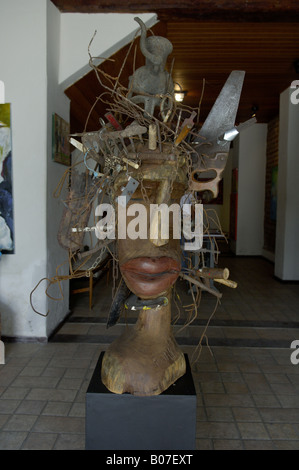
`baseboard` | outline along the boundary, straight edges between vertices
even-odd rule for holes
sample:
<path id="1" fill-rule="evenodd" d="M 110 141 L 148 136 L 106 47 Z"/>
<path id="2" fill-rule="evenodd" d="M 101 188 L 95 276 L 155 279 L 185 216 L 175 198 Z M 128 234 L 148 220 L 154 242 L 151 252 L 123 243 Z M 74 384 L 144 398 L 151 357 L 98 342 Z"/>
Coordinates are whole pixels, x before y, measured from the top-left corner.
<path id="1" fill-rule="evenodd" d="M 15 342 L 24 343 L 46 343 L 48 342 L 48 338 L 46 337 L 33 337 L 13 336 L 2 336 L 1 338 L 4 343 L 17 343 Z"/>
<path id="2" fill-rule="evenodd" d="M 285 280 L 278 277 L 279 276 L 274 275 L 274 279 L 279 282 L 283 284 L 290 285 L 297 285 L 299 284 L 299 280 Z"/>

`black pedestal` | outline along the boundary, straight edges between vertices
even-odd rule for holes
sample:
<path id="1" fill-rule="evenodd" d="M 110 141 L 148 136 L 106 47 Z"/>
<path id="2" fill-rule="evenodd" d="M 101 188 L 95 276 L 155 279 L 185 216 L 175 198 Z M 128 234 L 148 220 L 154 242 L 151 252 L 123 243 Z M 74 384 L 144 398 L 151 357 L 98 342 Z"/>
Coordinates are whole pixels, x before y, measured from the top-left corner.
<path id="1" fill-rule="evenodd" d="M 130 394 L 113 394 L 104 386 L 101 380 L 101 366 L 104 353 L 102 351 L 86 394 L 86 450 L 173 450 L 182 449 L 195 450 L 196 420 L 196 394 L 190 367 L 187 355 L 185 355 L 187 369 L 185 375 L 160 395 L 147 397 L 134 396 Z"/>

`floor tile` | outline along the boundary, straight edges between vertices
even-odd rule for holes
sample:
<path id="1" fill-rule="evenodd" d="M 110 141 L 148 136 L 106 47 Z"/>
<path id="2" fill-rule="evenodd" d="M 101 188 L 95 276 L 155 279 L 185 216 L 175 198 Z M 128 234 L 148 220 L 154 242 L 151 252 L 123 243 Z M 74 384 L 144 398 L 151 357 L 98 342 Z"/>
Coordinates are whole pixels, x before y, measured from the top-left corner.
<path id="1" fill-rule="evenodd" d="M 224 437 L 228 439 L 239 439 L 240 435 L 237 427 L 235 423 L 229 422 L 201 422 L 197 429 L 196 438 L 206 438 L 217 439 L 217 438 L 221 439 Z"/>
<path id="2" fill-rule="evenodd" d="M 84 433 L 85 429 L 85 421 L 83 418 L 71 417 L 51 416 L 47 416 L 41 415 L 43 416 L 39 416 L 34 425 L 33 430 L 35 432 L 45 432 L 68 433 Z"/>
<path id="3" fill-rule="evenodd" d="M 277 397 L 273 394 L 263 394 L 261 395 L 255 394 L 252 395 L 253 403 L 258 407 L 260 407 L 281 408 L 281 404 Z"/>
<path id="4" fill-rule="evenodd" d="M 211 439 L 196 439 L 196 450 L 213 450 L 213 443 Z"/>
<path id="5" fill-rule="evenodd" d="M 30 431 L 32 427 L 37 419 L 37 415 L 27 414 L 21 415 L 23 414 L 14 414 L 5 424 L 3 427 L 4 432 L 5 431 Z"/>
<path id="6" fill-rule="evenodd" d="M 206 412 L 208 421 L 216 422 L 220 421 L 227 422 L 232 422 L 234 421 L 234 417 L 230 408 L 218 407 L 206 407 Z"/>
<path id="7" fill-rule="evenodd" d="M 247 450 L 274 450 L 276 449 L 275 445 L 272 441 L 264 440 L 256 440 L 244 439 L 243 442 L 244 448 Z"/>
<path id="8" fill-rule="evenodd" d="M 47 402 L 46 401 L 36 400 L 30 401 L 32 400 L 23 400 L 17 408 L 15 412 L 16 414 L 20 414 L 39 415 L 45 407 Z"/>
<path id="9" fill-rule="evenodd" d="M 261 421 L 261 417 L 259 412 L 256 408 L 252 407 L 247 407 L 249 408 L 243 407 L 234 407 L 233 406 L 232 411 L 234 417 L 237 422 L 259 422 Z"/>
<path id="10" fill-rule="evenodd" d="M 58 435 L 53 433 L 41 433 L 31 432 L 26 439 L 23 444 L 21 448 L 23 450 L 52 450 L 53 448 Z"/>
<path id="11" fill-rule="evenodd" d="M 60 434 L 53 448 L 55 450 L 71 450 L 75 449 L 80 450 L 84 450 L 85 448 L 85 436 L 82 434 Z"/>
<path id="12" fill-rule="evenodd" d="M 70 410 L 72 405 L 71 403 L 61 402 L 52 402 L 50 400 L 44 408 L 42 413 L 43 415 L 56 416 L 67 416 Z"/>
<path id="13" fill-rule="evenodd" d="M 292 408 L 259 408 L 259 412 L 262 418 L 265 423 L 299 423 L 299 408 L 296 409 Z"/>
<path id="14" fill-rule="evenodd" d="M 266 426 L 270 436 L 273 440 L 281 439 L 286 440 L 299 440 L 299 436 L 298 431 L 295 426 L 294 424 L 284 423 L 266 423 Z"/>
<path id="15" fill-rule="evenodd" d="M 31 400 L 41 400 L 39 399 L 50 401 L 64 401 L 68 402 L 73 401 L 76 395 L 77 391 L 75 390 L 61 390 L 41 388 L 37 388 L 31 390 L 26 397 L 26 399 Z"/>
<path id="16" fill-rule="evenodd" d="M 2 431 L 0 435 L 0 450 L 18 450 L 20 449 L 22 444 L 26 438 L 27 436 L 27 432 L 24 432 Z"/>
<path id="17" fill-rule="evenodd" d="M 238 426 L 242 439 L 253 439 L 257 440 L 260 439 L 264 440 L 266 439 L 270 439 L 269 435 L 266 428 L 263 423 L 249 422 L 238 422 Z"/>
<path id="18" fill-rule="evenodd" d="M 246 384 L 251 393 L 256 394 L 267 394 L 272 392 L 271 388 L 267 381 L 266 380 L 264 375 L 262 374 L 255 374 L 243 373 L 243 376 Z"/>
<path id="19" fill-rule="evenodd" d="M 214 450 L 242 450 L 244 449 L 244 445 L 241 439 L 237 440 L 238 439 L 214 439 L 213 442 Z"/>
<path id="20" fill-rule="evenodd" d="M 31 388 L 27 388 L 10 386 L 6 388 L 1 397 L 3 399 L 21 399 L 25 398 L 28 393 L 30 389 Z"/>
<path id="21" fill-rule="evenodd" d="M 277 450 L 299 450 L 299 441 L 285 440 L 277 440 L 273 439 L 273 444 Z"/>

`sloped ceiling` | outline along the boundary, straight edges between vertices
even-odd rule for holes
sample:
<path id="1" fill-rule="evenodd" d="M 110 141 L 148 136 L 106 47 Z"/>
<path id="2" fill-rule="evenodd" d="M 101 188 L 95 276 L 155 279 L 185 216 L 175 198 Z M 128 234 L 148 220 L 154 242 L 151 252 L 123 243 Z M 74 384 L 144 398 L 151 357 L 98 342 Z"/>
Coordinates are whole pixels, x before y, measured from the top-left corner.
<path id="1" fill-rule="evenodd" d="M 151 4 L 143 4 L 121 1 L 107 2 L 109 1 L 51 0 L 63 12 L 126 12 L 135 13 L 156 12 L 161 21 L 153 29 L 155 34 L 167 37 L 173 43 L 173 52 L 169 59 L 168 69 L 174 58 L 172 75 L 175 82 L 179 83 L 187 93 L 184 104 L 193 107 L 197 107 L 201 98 L 204 83 L 204 91 L 201 104 L 201 121 L 213 104 L 231 70 L 244 70 L 246 75 L 237 118 L 237 123 L 249 119 L 255 108 L 258 122 L 268 122 L 279 113 L 279 94 L 299 77 L 295 70 L 294 63 L 299 57 L 299 1 L 225 1 L 211 2 L 207 0 L 178 2 L 158 2 L 154 0 Z M 72 132 L 82 132 L 86 124 L 86 118 L 97 97 L 102 91 L 93 71 L 65 90 L 66 94 L 71 100 L 71 122 Z M 126 52 L 126 47 L 114 55 L 115 62 L 104 63 L 103 68 L 115 76 L 122 65 Z M 89 118 L 86 129 L 93 130 L 99 128 L 99 119 L 105 111 L 104 107 L 98 102 Z M 126 86 L 133 69 L 133 58 L 128 58 L 121 77 L 121 83 Z M 136 67 L 144 64 L 144 58 L 139 55 L 136 60 Z"/>

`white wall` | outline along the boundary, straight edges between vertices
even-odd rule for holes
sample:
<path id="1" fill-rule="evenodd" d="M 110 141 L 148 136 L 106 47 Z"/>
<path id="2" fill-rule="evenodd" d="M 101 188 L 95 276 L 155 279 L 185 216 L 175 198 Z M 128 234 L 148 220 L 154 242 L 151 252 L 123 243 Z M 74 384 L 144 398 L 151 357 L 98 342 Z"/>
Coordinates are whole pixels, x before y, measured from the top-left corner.
<path id="1" fill-rule="evenodd" d="M 0 0 L 0 78 L 5 84 L 6 102 L 11 103 L 12 121 L 13 200 L 14 206 L 15 254 L 2 255 L 0 263 L 0 305 L 2 328 L 2 336 L 23 336 L 46 337 L 45 319 L 32 311 L 29 300 L 30 293 L 39 280 L 47 275 L 46 218 L 46 198 L 47 176 L 46 156 L 47 134 L 46 122 L 47 118 L 46 37 L 46 0 L 28 0 L 24 2 L 20 0 Z M 44 313 L 47 311 L 47 300 L 39 291 L 34 297 L 36 309 Z"/>
<path id="2" fill-rule="evenodd" d="M 46 339 L 68 312 L 68 282 L 62 282 L 64 301 L 55 302 L 45 295 L 45 290 L 48 284 L 45 280 L 33 294 L 33 307 L 44 315 L 49 309 L 49 316 L 43 317 L 34 312 L 30 304 L 30 293 L 41 279 L 55 276 L 57 267 L 67 259 L 67 252 L 60 247 L 57 241 L 57 234 L 63 207 L 61 199 L 53 199 L 52 194 L 66 167 L 53 162 L 51 152 L 52 112 L 69 121 L 69 102 L 63 92 L 66 86 L 89 70 L 87 47 L 96 28 L 98 33 L 92 48 L 92 54 L 108 56 L 130 41 L 138 27 L 133 15 L 89 15 L 61 14 L 49 0 L 0 0 L 0 78 L 5 84 L 6 102 L 10 102 L 12 107 L 13 186 L 15 237 L 15 254 L 2 255 L 0 262 L 0 296 L 1 334 L 5 336 Z M 139 15 L 150 26 L 157 21 L 154 14 Z M 56 285 L 48 292 L 55 297 L 60 295 Z M 68 269 L 66 265 L 58 274 L 68 274 Z"/>
<path id="3" fill-rule="evenodd" d="M 238 159 L 238 200 L 237 223 L 237 239 L 234 248 L 236 255 L 262 255 L 264 231 L 264 210 L 265 188 L 266 155 L 267 133 L 267 124 L 256 124 L 241 132 L 234 142 L 234 159 Z"/>
<path id="4" fill-rule="evenodd" d="M 291 91 L 289 88 L 281 94 L 280 102 L 279 143 L 278 184 L 277 189 L 277 214 L 276 237 L 275 262 L 275 275 L 283 280 L 299 280 L 299 252 L 298 245 L 299 223 L 299 193 L 298 189 L 299 169 L 299 104 L 292 104 L 290 98 Z"/>
<path id="5" fill-rule="evenodd" d="M 62 200 L 66 200 L 66 186 L 59 197 L 54 199 L 53 194 L 60 180 L 67 169 L 67 167 L 52 160 L 52 114 L 56 113 L 65 120 L 69 122 L 70 105 L 69 100 L 64 93 L 64 88 L 58 85 L 59 75 L 60 43 L 61 21 L 61 15 L 58 9 L 49 0 L 47 3 L 47 48 L 46 52 L 47 62 L 47 272 L 49 278 L 53 278 L 56 274 L 56 270 L 58 266 L 63 265 L 59 268 L 58 275 L 69 275 L 68 252 L 60 246 L 57 239 L 57 235 L 62 216 L 64 206 Z M 48 337 L 60 322 L 64 319 L 69 310 L 69 281 L 63 281 L 59 284 L 62 291 L 62 296 L 61 294 L 58 283 L 52 285 L 49 290 L 51 297 L 62 299 L 58 301 L 48 298 L 48 306 L 49 314 L 47 318 L 46 332 Z"/>
<path id="6" fill-rule="evenodd" d="M 157 16 L 153 13 L 139 14 L 88 14 L 70 13 L 61 15 L 61 35 L 60 56 L 59 81 L 65 89 L 91 70 L 89 63 L 88 46 L 96 30 L 97 33 L 92 42 L 90 49 L 92 56 L 105 58 L 109 57 L 133 39 L 137 30 L 140 30 L 138 23 L 134 21 L 134 17 L 139 16 L 148 28 L 157 23 Z M 98 65 L 103 60 L 97 60 Z"/>

